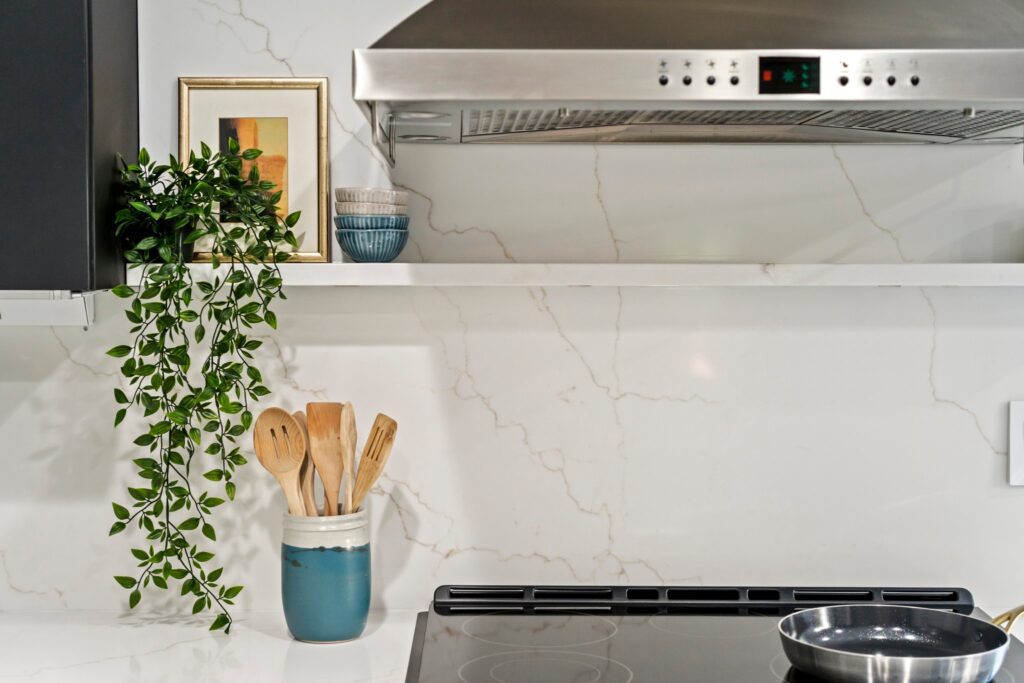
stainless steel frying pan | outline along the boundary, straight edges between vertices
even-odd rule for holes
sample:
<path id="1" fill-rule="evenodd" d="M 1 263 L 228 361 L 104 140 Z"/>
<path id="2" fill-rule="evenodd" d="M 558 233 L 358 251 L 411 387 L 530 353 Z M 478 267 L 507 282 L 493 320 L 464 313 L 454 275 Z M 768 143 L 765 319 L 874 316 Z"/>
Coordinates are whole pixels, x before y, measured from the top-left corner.
<path id="1" fill-rule="evenodd" d="M 1000 615 L 991 623 L 969 616 L 925 608 L 888 605 L 863 604 L 831 606 L 804 610 L 785 617 L 779 622 L 779 630 L 786 655 L 795 668 L 817 677 L 839 683 L 985 683 L 994 677 L 1003 663 L 1009 644 L 1009 631 L 1024 609 L 1020 608 Z"/>

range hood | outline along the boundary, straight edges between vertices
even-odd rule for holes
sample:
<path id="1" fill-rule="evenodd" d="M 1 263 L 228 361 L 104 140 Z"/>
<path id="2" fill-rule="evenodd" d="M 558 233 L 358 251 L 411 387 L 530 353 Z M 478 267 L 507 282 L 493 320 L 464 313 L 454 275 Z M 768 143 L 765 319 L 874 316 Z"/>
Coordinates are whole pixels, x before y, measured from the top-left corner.
<path id="1" fill-rule="evenodd" d="M 354 51 L 354 96 L 371 122 L 375 142 L 393 164 L 396 143 L 616 143 L 722 142 L 765 143 L 1019 143 L 1024 122 L 1024 0 L 433 0 L 368 48 Z"/>

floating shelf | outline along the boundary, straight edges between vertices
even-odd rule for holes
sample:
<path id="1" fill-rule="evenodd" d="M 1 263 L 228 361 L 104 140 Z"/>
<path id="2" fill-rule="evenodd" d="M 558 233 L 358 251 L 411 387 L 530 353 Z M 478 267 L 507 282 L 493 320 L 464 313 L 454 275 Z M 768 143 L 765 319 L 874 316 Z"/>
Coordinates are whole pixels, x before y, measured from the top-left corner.
<path id="1" fill-rule="evenodd" d="M 285 287 L 902 287 L 1024 287 L 1024 264 L 718 264 L 714 263 L 686 264 L 628 264 L 612 263 L 592 264 L 448 263 L 393 263 L 385 264 L 330 263 L 326 264 L 281 264 Z M 195 278 L 209 277 L 212 270 L 208 264 L 192 264 Z M 129 271 L 129 284 L 136 284 L 141 274 L 137 271 Z"/>

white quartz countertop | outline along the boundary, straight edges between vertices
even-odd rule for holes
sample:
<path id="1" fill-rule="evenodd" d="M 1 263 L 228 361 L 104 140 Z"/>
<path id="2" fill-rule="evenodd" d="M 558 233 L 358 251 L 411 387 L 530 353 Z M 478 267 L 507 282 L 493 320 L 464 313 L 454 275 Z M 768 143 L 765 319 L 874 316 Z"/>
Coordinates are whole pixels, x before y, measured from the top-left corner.
<path id="1" fill-rule="evenodd" d="M 280 612 L 238 614 L 230 635 L 208 632 L 209 619 L 182 617 L 171 618 L 107 612 L 73 611 L 69 612 L 0 612 L 0 681 L 73 681 L 77 683 L 135 681 L 168 683 L 185 682 L 262 682 L 403 683 L 408 662 L 416 615 L 415 611 L 372 611 L 365 634 L 354 642 L 317 646 L 291 640 Z"/>

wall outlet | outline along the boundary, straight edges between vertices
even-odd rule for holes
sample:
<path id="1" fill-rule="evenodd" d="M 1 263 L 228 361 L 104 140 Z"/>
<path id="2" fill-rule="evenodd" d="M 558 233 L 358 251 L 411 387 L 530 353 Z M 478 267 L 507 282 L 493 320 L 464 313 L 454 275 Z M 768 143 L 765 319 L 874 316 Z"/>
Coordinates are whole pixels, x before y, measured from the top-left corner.
<path id="1" fill-rule="evenodd" d="M 1009 432 L 1008 439 L 1009 485 L 1014 486 L 1024 486 L 1024 401 L 1014 401 L 1009 403 Z"/>

